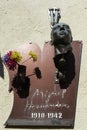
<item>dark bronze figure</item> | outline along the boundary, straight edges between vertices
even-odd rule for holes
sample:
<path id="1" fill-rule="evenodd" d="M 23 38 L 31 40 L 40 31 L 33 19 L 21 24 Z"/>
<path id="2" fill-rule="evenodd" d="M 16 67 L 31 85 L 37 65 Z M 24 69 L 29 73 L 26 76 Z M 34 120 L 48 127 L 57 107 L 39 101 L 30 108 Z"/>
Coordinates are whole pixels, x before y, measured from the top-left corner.
<path id="1" fill-rule="evenodd" d="M 55 50 L 55 54 L 54 61 L 55 67 L 57 68 L 56 79 L 57 77 L 56 83 L 59 83 L 60 84 L 60 88 L 62 89 L 66 89 L 69 85 L 73 79 L 75 75 L 75 60 L 74 56 L 72 52 L 72 48 L 71 44 L 72 40 L 72 33 L 70 28 L 68 24 L 64 23 L 59 23 L 59 19 L 61 18 L 60 13 L 60 9 L 51 8 L 53 9 L 49 9 L 51 28 L 52 29 L 51 34 L 51 45 L 53 45 Z"/>
<path id="2" fill-rule="evenodd" d="M 55 48 L 57 54 L 60 53 L 61 54 L 66 53 L 71 50 L 72 50 L 71 44 L 72 40 L 72 35 L 70 27 L 66 24 L 64 23 L 57 23 L 57 24 L 53 26 L 51 33 L 52 46 L 53 44 Z"/>

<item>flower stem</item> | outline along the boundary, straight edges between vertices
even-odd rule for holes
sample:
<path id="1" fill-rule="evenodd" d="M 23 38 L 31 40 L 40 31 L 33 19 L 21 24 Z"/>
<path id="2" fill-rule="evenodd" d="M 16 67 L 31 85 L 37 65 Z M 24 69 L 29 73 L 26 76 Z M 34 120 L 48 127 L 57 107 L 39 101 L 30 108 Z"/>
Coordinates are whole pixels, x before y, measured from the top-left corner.
<path id="1" fill-rule="evenodd" d="M 35 73 L 31 74 L 26 77 L 29 77 L 35 75 Z"/>
<path id="2" fill-rule="evenodd" d="M 22 65 L 24 63 L 28 60 L 32 58 L 33 57 L 29 57 L 29 58 L 22 62 Z"/>

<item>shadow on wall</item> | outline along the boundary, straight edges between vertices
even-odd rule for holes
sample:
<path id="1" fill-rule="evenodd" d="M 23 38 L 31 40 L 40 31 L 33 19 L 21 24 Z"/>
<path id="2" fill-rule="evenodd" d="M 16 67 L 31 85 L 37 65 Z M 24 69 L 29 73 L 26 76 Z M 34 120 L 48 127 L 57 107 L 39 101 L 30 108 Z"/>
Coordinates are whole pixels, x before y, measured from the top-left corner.
<path id="1" fill-rule="evenodd" d="M 4 67 L 3 62 L 1 57 L 1 53 L 0 56 L 0 77 L 4 79 Z"/>

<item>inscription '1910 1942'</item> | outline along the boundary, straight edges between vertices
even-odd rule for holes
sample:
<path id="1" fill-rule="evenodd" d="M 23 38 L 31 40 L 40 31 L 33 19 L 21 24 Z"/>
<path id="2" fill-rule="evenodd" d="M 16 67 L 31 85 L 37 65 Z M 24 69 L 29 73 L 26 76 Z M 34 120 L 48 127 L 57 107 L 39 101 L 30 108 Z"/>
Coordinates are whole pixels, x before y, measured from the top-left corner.
<path id="1" fill-rule="evenodd" d="M 45 118 L 57 118 L 62 119 L 62 113 L 60 111 L 59 113 L 55 112 L 56 113 L 31 113 L 31 118 L 37 119 L 36 118 L 42 119 Z"/>

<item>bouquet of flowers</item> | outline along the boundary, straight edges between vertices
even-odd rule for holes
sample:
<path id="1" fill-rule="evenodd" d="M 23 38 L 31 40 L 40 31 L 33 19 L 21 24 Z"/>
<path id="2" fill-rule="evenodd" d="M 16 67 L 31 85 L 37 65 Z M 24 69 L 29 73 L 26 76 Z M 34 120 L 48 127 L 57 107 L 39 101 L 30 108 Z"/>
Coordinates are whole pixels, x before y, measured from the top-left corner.
<path id="1" fill-rule="evenodd" d="M 34 72 L 33 73 L 26 76 L 26 67 L 27 67 L 24 63 L 31 59 L 33 60 L 33 62 L 37 61 L 37 56 L 35 52 L 31 51 L 28 53 L 28 58 L 23 61 L 24 62 L 19 63 L 23 58 L 20 52 L 16 51 L 10 51 L 6 54 L 5 54 L 3 58 L 2 58 L 4 63 L 10 70 L 14 71 L 16 69 L 16 65 L 18 67 L 17 70 L 16 76 L 15 74 L 12 80 L 12 86 L 9 90 L 10 93 L 13 89 L 14 88 L 18 94 L 20 98 L 25 98 L 29 96 L 30 80 L 30 78 L 29 77 L 34 75 L 39 79 L 41 79 L 42 75 L 41 77 L 41 72 L 39 68 L 39 67 L 34 68 Z"/>
<path id="2" fill-rule="evenodd" d="M 16 65 L 18 65 L 18 64 L 22 59 L 22 54 L 21 56 L 20 52 L 16 51 L 9 51 L 8 53 L 4 55 L 3 60 L 3 62 L 7 65 L 9 69 L 14 71 L 16 69 Z M 37 57 L 36 53 L 35 53 L 32 51 L 30 51 L 28 55 L 29 55 L 29 58 L 22 62 L 22 64 L 28 60 L 32 58 L 34 60 L 32 61 L 37 61 Z"/>
<path id="3" fill-rule="evenodd" d="M 4 55 L 3 60 L 3 62 L 7 65 L 10 70 L 15 70 L 16 69 L 16 65 L 19 64 L 17 63 L 21 61 L 22 57 L 20 53 L 16 51 L 9 51 L 8 53 Z"/>

